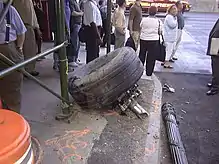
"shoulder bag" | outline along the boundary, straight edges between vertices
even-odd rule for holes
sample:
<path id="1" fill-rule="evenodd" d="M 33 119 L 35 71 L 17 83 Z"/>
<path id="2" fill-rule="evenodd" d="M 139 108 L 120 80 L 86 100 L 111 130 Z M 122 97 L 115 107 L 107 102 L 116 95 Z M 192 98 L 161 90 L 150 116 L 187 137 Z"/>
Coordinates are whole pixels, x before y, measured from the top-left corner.
<path id="1" fill-rule="evenodd" d="M 164 44 L 164 40 L 163 36 L 161 32 L 160 20 L 158 20 L 159 24 L 158 31 L 159 38 L 158 49 L 157 56 L 156 60 L 162 62 L 164 62 L 166 57 L 166 48 Z M 162 38 L 162 42 L 161 40 Z"/>

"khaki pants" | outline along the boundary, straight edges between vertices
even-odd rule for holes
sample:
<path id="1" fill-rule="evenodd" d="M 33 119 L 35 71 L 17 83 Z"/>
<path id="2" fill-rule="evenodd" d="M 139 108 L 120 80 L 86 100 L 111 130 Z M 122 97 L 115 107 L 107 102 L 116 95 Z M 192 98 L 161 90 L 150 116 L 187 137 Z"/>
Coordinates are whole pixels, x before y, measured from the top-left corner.
<path id="1" fill-rule="evenodd" d="M 125 43 L 125 34 L 122 34 L 115 29 L 115 33 L 114 31 L 115 35 L 115 44 L 114 49 L 115 49 L 119 48 L 124 47 Z"/>
<path id="2" fill-rule="evenodd" d="M 0 78 L 0 96 L 1 98 L 9 108 L 10 109 L 18 113 L 20 113 L 21 103 L 21 88 L 23 80 L 23 76 L 22 73 L 16 71 L 2 78 Z M 0 45 L 0 53 L 1 53 L 5 56 L 11 60 L 16 63 L 23 61 L 23 55 L 22 55 L 16 50 L 16 46 L 14 42 L 12 42 L 12 43 Z M 4 61 L 0 60 L 0 70 L 5 70 L 3 69 L 8 68 L 8 65 L 5 64 Z"/>
<path id="3" fill-rule="evenodd" d="M 134 40 L 136 51 L 138 49 L 140 38 L 140 32 L 136 31 L 133 31 L 131 35 L 133 40 Z"/>
<path id="4" fill-rule="evenodd" d="M 25 34 L 25 39 L 23 49 L 24 59 L 26 60 L 32 57 L 36 56 L 37 51 L 37 47 L 36 42 L 34 30 L 31 26 L 27 25 L 26 24 L 27 32 Z M 35 61 L 25 66 L 25 70 L 30 73 L 34 71 L 35 71 L 35 69 L 36 61 Z"/>

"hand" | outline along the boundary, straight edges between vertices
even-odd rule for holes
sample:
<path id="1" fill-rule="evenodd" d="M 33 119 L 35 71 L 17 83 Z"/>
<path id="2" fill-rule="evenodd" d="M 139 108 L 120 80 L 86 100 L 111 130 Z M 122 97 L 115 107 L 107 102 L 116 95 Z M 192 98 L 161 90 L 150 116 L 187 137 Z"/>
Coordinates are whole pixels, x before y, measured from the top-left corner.
<path id="1" fill-rule="evenodd" d="M 131 29 L 129 32 L 130 36 L 132 36 L 133 32 Z"/>
<path id="2" fill-rule="evenodd" d="M 97 41 L 98 46 L 99 45 L 103 44 L 103 42 L 101 38 L 98 38 Z"/>
<path id="3" fill-rule="evenodd" d="M 42 33 L 39 28 L 34 29 L 36 30 L 36 32 L 37 38 L 42 39 Z"/>
<path id="4" fill-rule="evenodd" d="M 21 54 L 23 54 L 23 50 L 22 47 L 17 47 L 17 51 Z"/>

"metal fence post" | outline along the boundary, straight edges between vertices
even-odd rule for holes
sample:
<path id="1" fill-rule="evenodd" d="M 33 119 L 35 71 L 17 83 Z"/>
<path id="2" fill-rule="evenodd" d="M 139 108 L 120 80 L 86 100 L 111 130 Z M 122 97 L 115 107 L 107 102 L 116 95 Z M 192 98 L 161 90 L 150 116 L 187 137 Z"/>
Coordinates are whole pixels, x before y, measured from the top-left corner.
<path id="1" fill-rule="evenodd" d="M 69 100 L 68 89 L 68 63 L 66 53 L 66 47 L 63 47 L 58 51 L 59 59 L 60 80 L 61 88 L 61 94 L 64 99 Z M 55 12 L 56 20 L 56 34 L 57 34 L 55 39 L 57 44 L 59 44 L 65 41 L 66 39 L 65 21 L 64 8 L 64 0 L 55 0 L 55 8 L 56 14 Z M 64 113 L 66 114 L 69 113 L 69 109 L 66 103 L 62 101 L 63 114 Z"/>

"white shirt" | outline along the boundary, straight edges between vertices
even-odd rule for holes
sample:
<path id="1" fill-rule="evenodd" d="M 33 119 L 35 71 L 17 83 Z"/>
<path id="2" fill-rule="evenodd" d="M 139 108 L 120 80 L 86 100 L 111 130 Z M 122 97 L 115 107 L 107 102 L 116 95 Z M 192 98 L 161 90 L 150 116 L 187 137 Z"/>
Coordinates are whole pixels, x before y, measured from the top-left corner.
<path id="1" fill-rule="evenodd" d="M 161 32 L 162 31 L 163 25 L 162 20 L 161 22 L 158 18 L 149 16 L 150 17 L 143 18 L 140 25 L 141 29 L 140 38 L 142 40 L 159 40 L 159 36 L 158 32 L 159 28 Z M 160 28 L 159 25 L 159 21 L 160 23 Z"/>
<path id="2" fill-rule="evenodd" d="M 93 21 L 96 25 L 97 26 L 102 26 L 102 20 L 100 11 L 95 0 L 87 0 L 84 4 L 84 17 L 83 21 L 84 25 L 90 26 L 90 25 Z"/>

